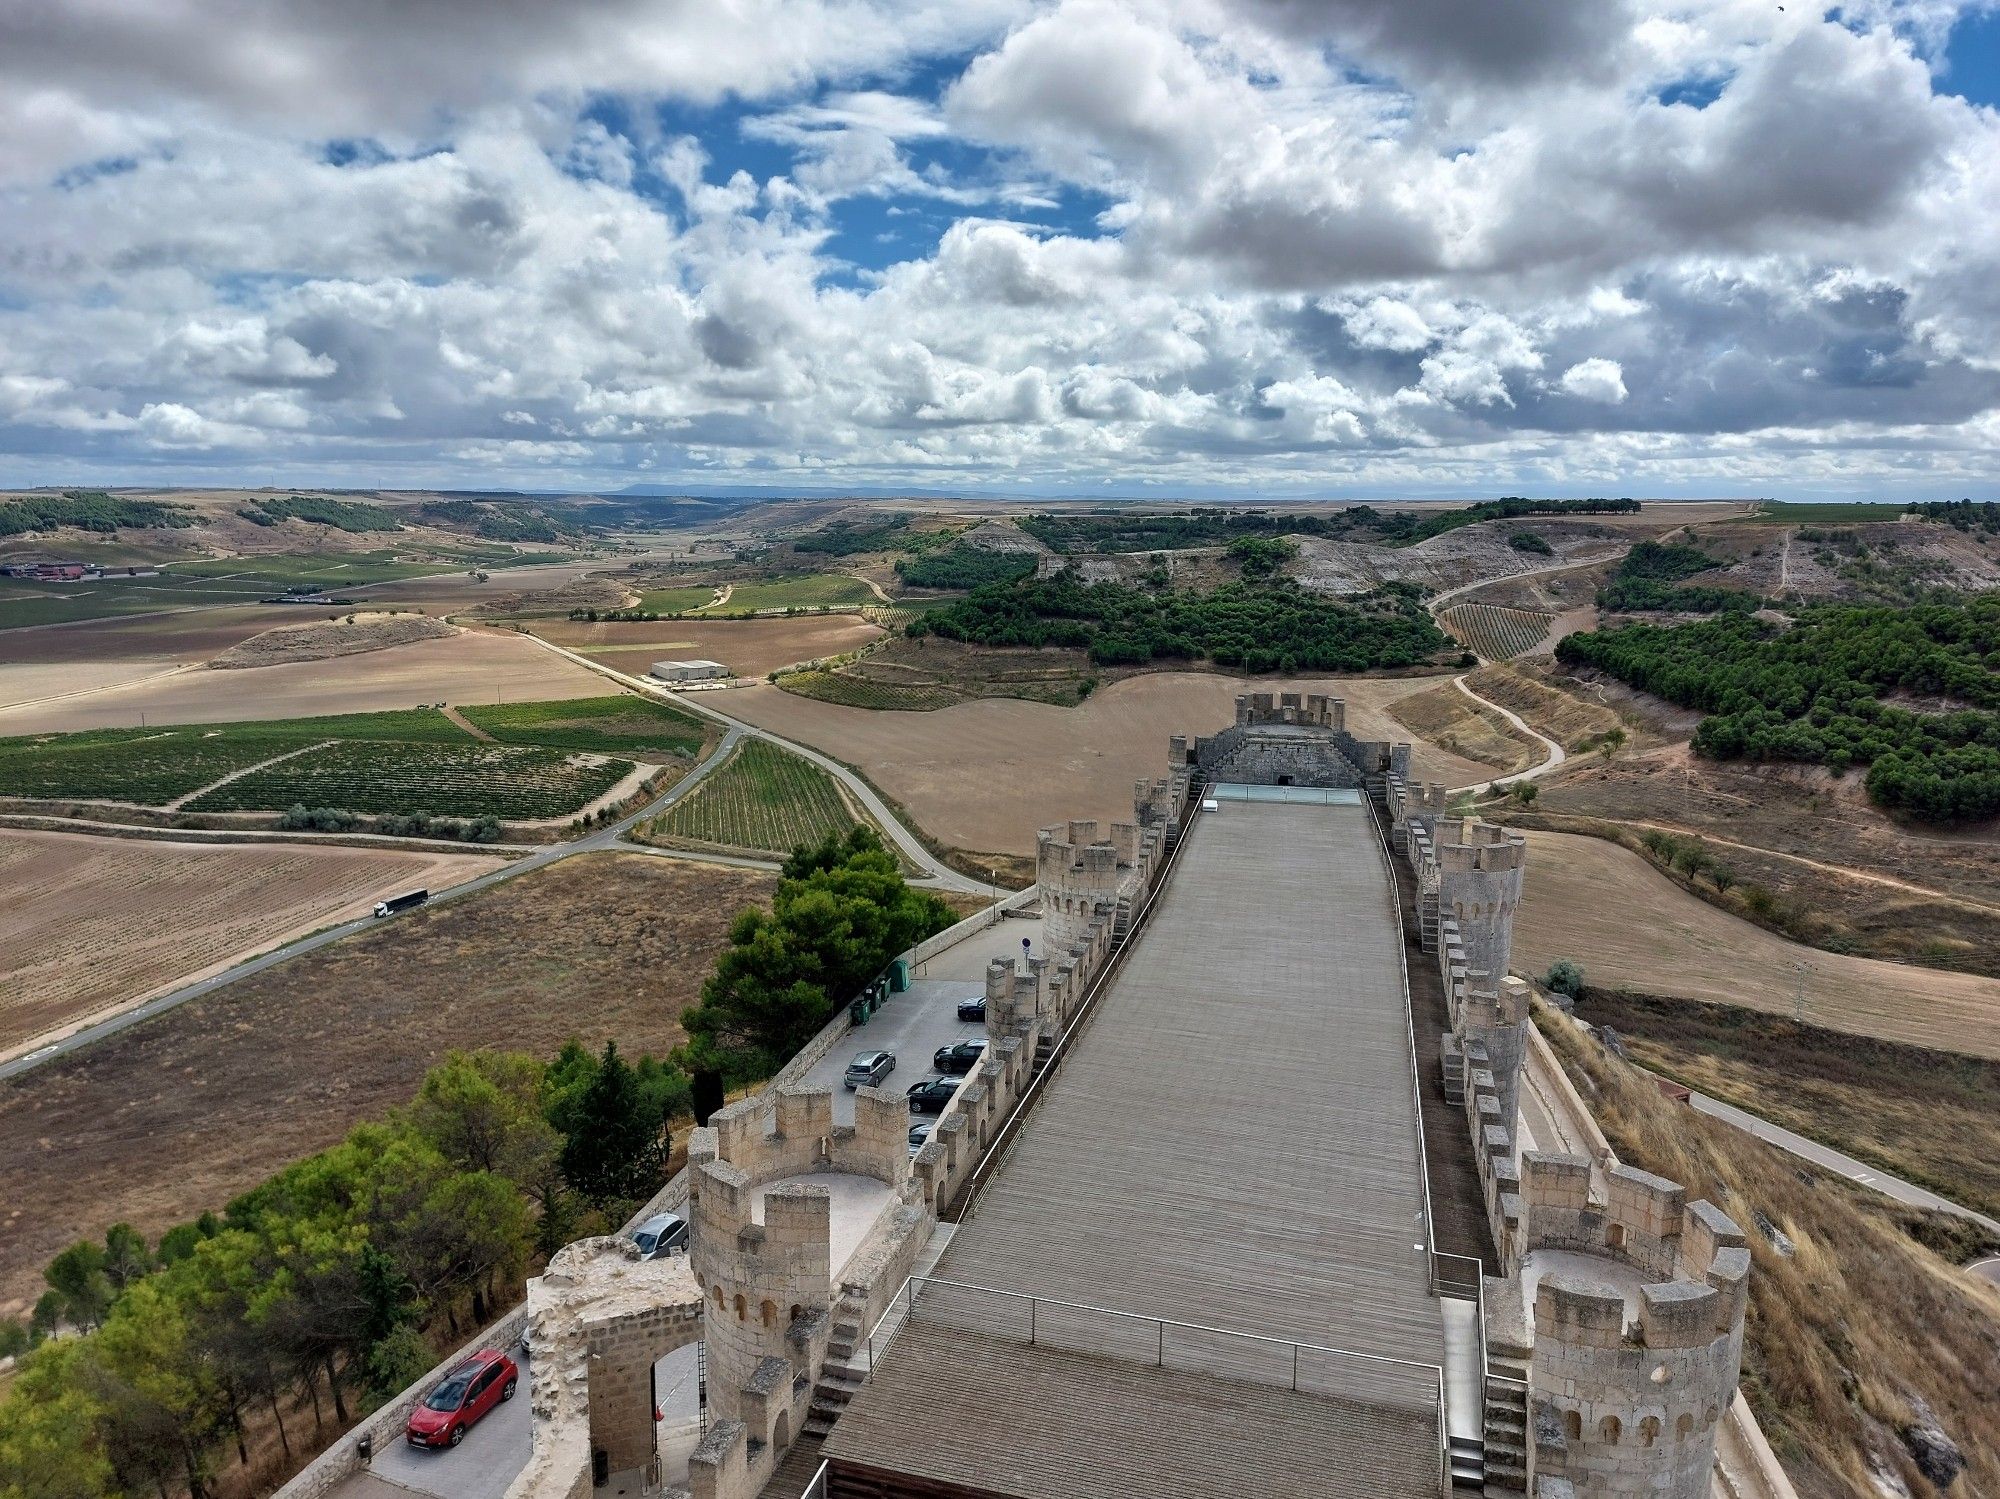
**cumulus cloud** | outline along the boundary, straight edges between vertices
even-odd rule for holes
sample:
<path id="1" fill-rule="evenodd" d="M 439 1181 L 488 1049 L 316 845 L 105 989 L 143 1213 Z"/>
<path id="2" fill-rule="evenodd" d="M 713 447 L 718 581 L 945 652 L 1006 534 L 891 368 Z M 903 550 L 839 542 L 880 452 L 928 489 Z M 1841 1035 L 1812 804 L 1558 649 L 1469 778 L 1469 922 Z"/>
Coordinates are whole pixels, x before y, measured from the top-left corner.
<path id="1" fill-rule="evenodd" d="M 1932 81 L 1954 0 L 1866 0 L 1839 15 L 1712 0 L 834 0 L 616 0 L 590 7 L 438 0 L 384 25 L 335 2 L 80 0 L 0 24 L 0 482 L 178 473 L 315 482 L 586 486 L 675 481 L 1213 491 L 1819 488 L 1960 492 L 1990 474 L 2000 398 L 2000 121 Z"/>
<path id="2" fill-rule="evenodd" d="M 1562 375 L 1560 383 L 1564 391 L 1581 399 L 1613 404 L 1625 401 L 1628 393 L 1623 380 L 1622 369 L 1618 362 L 1601 358 L 1591 358 L 1572 365 Z"/>

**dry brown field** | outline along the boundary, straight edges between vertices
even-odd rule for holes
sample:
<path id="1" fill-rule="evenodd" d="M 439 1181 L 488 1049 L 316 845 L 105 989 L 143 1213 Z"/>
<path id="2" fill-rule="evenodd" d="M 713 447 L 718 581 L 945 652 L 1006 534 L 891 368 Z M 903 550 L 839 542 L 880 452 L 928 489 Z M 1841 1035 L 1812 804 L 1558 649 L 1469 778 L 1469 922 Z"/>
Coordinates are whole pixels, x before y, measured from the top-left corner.
<path id="1" fill-rule="evenodd" d="M 124 1007 L 179 982 L 190 981 L 326 925 L 363 915 L 380 897 L 415 887 L 444 888 L 485 873 L 504 862 L 493 856 L 277 843 L 217 845 L 0 828 L 0 1056 L 12 1055 L 45 1034 Z"/>
<path id="2" fill-rule="evenodd" d="M 416 609 L 437 616 L 492 605 L 515 595 L 548 592 L 585 576 L 618 565 L 613 561 L 601 558 L 570 562 L 539 564 L 490 572 L 486 582 L 475 582 L 467 572 L 459 571 L 372 585 L 344 591 L 365 599 L 370 603 Z"/>
<path id="3" fill-rule="evenodd" d="M 547 1056 L 573 1035 L 593 1049 L 614 1038 L 628 1054 L 661 1053 L 683 1038 L 677 1018 L 695 998 L 738 910 L 768 898 L 776 882 L 766 874 L 644 855 L 590 854 L 569 859 L 463 900 L 412 914 L 227 987 L 8 1084 L 0 1093 L 0 1160 L 6 1160 L 8 1192 L 0 1207 L 0 1315 L 18 1315 L 39 1291 L 42 1266 L 66 1244 L 126 1220 L 151 1236 L 247 1189 L 282 1167 L 339 1139 L 352 1125 L 407 1102 L 426 1069 L 450 1049 L 495 1044 Z"/>
<path id="4" fill-rule="evenodd" d="M 851 708 L 800 697 L 763 684 L 730 693 L 721 703 L 731 714 L 803 742 L 862 770 L 935 838 L 958 848 L 1014 854 L 1032 853 L 1037 826 L 1066 818 L 1130 819 L 1134 782 L 1163 774 L 1168 738 L 1175 733 L 1210 734 L 1233 721 L 1235 695 L 1248 691 L 1326 691 L 1347 699 L 1349 728 L 1361 739 L 1407 740 L 1410 732 L 1388 716 L 1386 704 L 1438 685 L 1440 678 L 1289 680 L 1164 672 L 1136 676 L 1102 688 L 1074 709 L 1010 699 L 988 699 L 923 713 Z M 1488 781 L 1492 769 L 1429 745 L 1419 745 L 1414 760 L 1417 775 L 1457 785 Z"/>
<path id="5" fill-rule="evenodd" d="M 1546 753 L 1541 746 L 1526 739 L 1497 713 L 1477 704 L 1448 679 L 1440 685 L 1400 698 L 1388 708 L 1395 721 L 1418 739 L 1502 773 L 1513 773 L 1539 763 Z"/>
<path id="6" fill-rule="evenodd" d="M 1804 965 L 1804 1018 L 1816 1025 L 1897 1042 L 2000 1059 L 2000 980 L 1830 953 L 1785 940 L 1688 894 L 1637 854 L 1599 838 L 1528 830 L 1529 862 L 1515 930 L 1515 964 L 1521 972 L 1541 973 L 1558 956 L 1575 960 L 1592 987 L 1726 1004 L 1790 1016 Z"/>
<path id="7" fill-rule="evenodd" d="M 720 660 L 741 677 L 760 677 L 780 667 L 853 651 L 881 638 L 884 632 L 855 613 L 713 621 L 686 619 L 633 623 L 538 621 L 532 627 L 536 634 L 565 647 L 586 651 L 593 659 L 630 674 L 644 676 L 654 660 L 692 658 Z"/>
<path id="8" fill-rule="evenodd" d="M 196 670 L 94 694 L 0 709 L 0 736 L 151 724 L 243 721 L 405 709 L 439 701 L 457 704 L 534 701 L 600 695 L 602 679 L 511 633 L 466 631 L 449 638 L 425 641 L 346 658 L 233 670 Z"/>
<path id="9" fill-rule="evenodd" d="M 189 609 L 144 616 L 131 616 L 6 630 L 3 637 L 6 663 L 30 664 L 127 661 L 198 663 L 269 628 L 337 617 L 346 610 L 251 605 L 239 607 Z"/>

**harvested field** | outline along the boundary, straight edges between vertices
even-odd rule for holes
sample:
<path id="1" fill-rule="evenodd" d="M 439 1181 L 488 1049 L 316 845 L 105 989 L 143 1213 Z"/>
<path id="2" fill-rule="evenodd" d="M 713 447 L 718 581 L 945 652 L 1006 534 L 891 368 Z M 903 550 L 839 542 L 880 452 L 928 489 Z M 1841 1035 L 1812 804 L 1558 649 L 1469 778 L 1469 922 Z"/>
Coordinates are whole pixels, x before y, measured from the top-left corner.
<path id="1" fill-rule="evenodd" d="M 703 780 L 690 795 L 644 826 L 643 841 L 768 853 L 782 858 L 800 845 L 816 842 L 830 832 L 844 833 L 862 820 L 833 777 L 817 766 L 762 739 L 745 737 L 725 762 Z"/>
<path id="2" fill-rule="evenodd" d="M 253 1185 L 280 1167 L 338 1140 L 353 1125 L 406 1102 L 425 1071 L 448 1050 L 485 1040 L 545 1055 L 573 1035 L 594 1051 L 612 1038 L 629 1054 L 662 1052 L 683 1038 L 677 1018 L 695 998 L 738 910 L 768 900 L 775 882 L 767 875 L 647 855 L 580 855 L 456 902 L 417 912 L 199 999 L 0 1089 L 0 1157 L 8 1160 L 8 1199 L 0 1209 L 0 1312 L 19 1312 L 39 1291 L 42 1265 L 69 1242 L 127 1220 L 150 1237 Z"/>
<path id="3" fill-rule="evenodd" d="M 293 662 L 326 660 L 412 644 L 419 641 L 446 638 L 456 633 L 455 628 L 422 614 L 356 613 L 338 619 L 277 627 L 231 647 L 207 663 L 217 669 L 247 669 Z"/>
<path id="4" fill-rule="evenodd" d="M 538 622 L 533 629 L 544 639 L 584 653 L 620 671 L 644 677 L 654 660 L 673 658 L 718 659 L 740 677 L 760 677 L 785 666 L 851 652 L 882 638 L 883 631 L 857 614 L 765 618 L 739 621 L 686 618 L 645 623 Z"/>
<path id="5" fill-rule="evenodd" d="M 317 928 L 363 914 L 381 896 L 417 886 L 444 888 L 499 866 L 497 857 L 278 843 L 215 845 L 0 829 L 0 1055 L 11 1054 L 36 1036 L 145 997 Z"/>
<path id="6" fill-rule="evenodd" d="M 7 664 L 0 672 L 11 670 L 14 663 L 41 664 L 92 662 L 202 663 L 230 647 L 274 627 L 335 618 L 348 611 L 331 608 L 253 605 L 245 607 L 191 609 L 134 619 L 104 619 L 81 623 L 10 631 L 5 635 Z"/>
<path id="7" fill-rule="evenodd" d="M 1545 754 L 1541 747 L 1527 740 L 1500 716 L 1476 703 L 1450 681 L 1396 700 L 1389 709 L 1390 716 L 1414 736 L 1465 758 L 1508 774 L 1538 764 Z"/>
<path id="8" fill-rule="evenodd" d="M 1539 974 L 1558 956 L 1575 959 L 1594 988 L 1720 1003 L 1770 1013 L 1791 1014 L 1804 963 L 1805 1018 L 1817 1025 L 1901 1043 L 2000 1059 L 2000 980 L 1828 953 L 1787 941 L 1687 894 L 1633 851 L 1597 838 L 1530 830 L 1528 871 L 1515 929 L 1516 968 Z"/>
<path id="9" fill-rule="evenodd" d="M 1667 715 L 1643 715 L 1627 706 L 1633 694 L 1622 688 L 1618 694 L 1602 693 L 1564 674 L 1514 664 L 1483 666 L 1468 675 L 1468 684 L 1484 698 L 1515 711 L 1531 726 L 1574 751 L 1613 731 L 1622 731 L 1632 744 L 1654 743 L 1691 733 L 1699 715 L 1683 715 L 1665 705 Z"/>
<path id="10" fill-rule="evenodd" d="M 1129 819 L 1134 781 L 1161 774 L 1170 735 L 1211 733 L 1233 721 L 1235 695 L 1251 691 L 1327 691 L 1347 698 L 1349 727 L 1362 739 L 1406 740 L 1408 732 L 1384 711 L 1387 703 L 1440 684 L 1437 677 L 1385 679 L 1287 679 L 1180 672 L 1143 674 L 1103 687 L 1074 709 L 1008 699 L 989 699 L 922 714 L 887 713 L 814 701 L 762 684 L 731 693 L 726 702 L 729 712 L 859 767 L 935 838 L 958 848 L 1014 854 L 1032 853 L 1036 826 L 1058 818 Z M 1417 775 L 1455 785 L 1484 783 L 1491 768 L 1422 743 L 1414 752 Z"/>
<path id="11" fill-rule="evenodd" d="M 0 710 L 0 736 L 163 723 L 225 722 L 392 710 L 441 701 L 463 704 L 598 696 L 603 679 L 511 634 L 470 630 L 452 636 L 338 660 L 280 664 L 255 671 L 195 671 L 82 697 Z"/>

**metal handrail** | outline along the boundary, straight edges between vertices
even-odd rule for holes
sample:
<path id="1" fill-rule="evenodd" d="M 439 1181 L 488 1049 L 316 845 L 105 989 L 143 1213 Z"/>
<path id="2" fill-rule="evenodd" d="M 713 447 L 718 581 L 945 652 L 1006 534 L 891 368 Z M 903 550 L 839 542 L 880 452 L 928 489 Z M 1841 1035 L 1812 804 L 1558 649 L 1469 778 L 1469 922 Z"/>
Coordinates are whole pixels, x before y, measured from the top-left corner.
<path id="1" fill-rule="evenodd" d="M 801 1492 L 801 1499 L 825 1499 L 829 1491 L 830 1462 L 823 1462 Z"/>

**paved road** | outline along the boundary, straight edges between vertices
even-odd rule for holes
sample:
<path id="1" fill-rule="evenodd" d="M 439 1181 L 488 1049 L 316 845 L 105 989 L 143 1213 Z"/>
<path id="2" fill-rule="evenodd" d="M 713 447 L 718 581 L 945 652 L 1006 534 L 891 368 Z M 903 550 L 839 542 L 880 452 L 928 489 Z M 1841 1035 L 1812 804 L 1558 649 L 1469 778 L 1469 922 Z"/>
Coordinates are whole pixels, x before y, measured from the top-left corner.
<path id="1" fill-rule="evenodd" d="M 341 923 L 285 944 L 210 977 L 177 988 L 0 1065 L 0 1081 L 19 1076 L 144 1021 L 245 978 L 374 926 L 379 918 L 368 916 Z M 711 754 L 661 796 L 633 814 L 568 842 L 549 845 L 494 871 L 458 885 L 433 897 L 431 904 L 456 900 L 577 854 L 607 850 L 634 851 L 634 845 L 622 843 L 623 835 L 641 820 L 654 815 L 687 794 L 721 762 L 741 737 L 741 730 L 731 726 Z"/>
<path id="2" fill-rule="evenodd" d="M 414 1449 L 403 1441 L 386 1442 L 375 1455 L 370 1469 L 333 1491 L 343 1499 L 370 1499 L 384 1490 L 364 1481 L 368 1478 L 394 1485 L 397 1489 L 447 1499 L 460 1499 L 473 1494 L 503 1494 L 533 1453 L 529 1368 L 527 1357 L 515 1348 L 514 1355 L 522 1371 L 517 1396 L 496 1408 L 468 1433 L 459 1447 L 434 1451 Z"/>
<path id="3" fill-rule="evenodd" d="M 858 799 L 914 867 L 929 872 L 912 883 L 996 898 L 1009 892 L 963 875 L 936 859 L 864 779 L 843 764 L 810 747 L 737 718 L 706 701 L 720 693 L 675 693 L 658 683 L 623 672 L 591 658 L 530 634 L 526 638 L 567 660 L 637 691 L 719 722 L 737 733 L 753 735 L 776 744 L 828 771 Z"/>
<path id="4" fill-rule="evenodd" d="M 1697 1111 L 1718 1119 L 1771 1144 L 1905 1204 L 1968 1218 L 1999 1234 L 2000 1223 L 1937 1194 L 1739 1108 L 1695 1091 L 1689 1101 Z"/>

